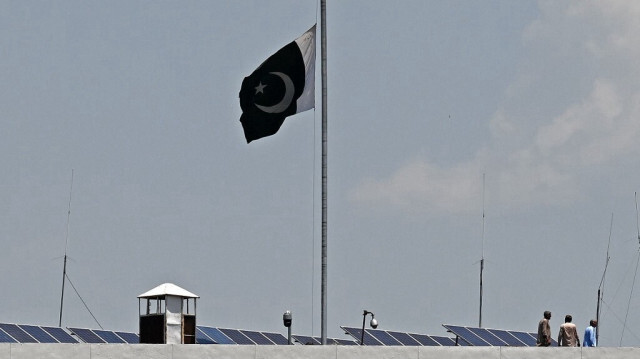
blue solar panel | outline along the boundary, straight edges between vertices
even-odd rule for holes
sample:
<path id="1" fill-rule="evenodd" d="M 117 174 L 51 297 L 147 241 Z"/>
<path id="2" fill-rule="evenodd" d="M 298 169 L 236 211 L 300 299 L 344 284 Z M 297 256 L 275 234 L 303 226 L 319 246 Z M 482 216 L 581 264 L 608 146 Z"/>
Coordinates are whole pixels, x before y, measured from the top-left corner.
<path id="1" fill-rule="evenodd" d="M 126 342 L 121 338 L 114 332 L 113 331 L 99 330 L 94 329 L 93 332 L 106 342 L 108 343 L 117 344 L 122 344 Z"/>
<path id="2" fill-rule="evenodd" d="M 388 333 L 401 343 L 406 346 L 421 346 L 421 344 L 407 333 L 402 332 L 388 331 Z"/>
<path id="3" fill-rule="evenodd" d="M 237 344 L 217 328 L 202 326 L 198 326 L 199 329 L 217 344 Z"/>
<path id="4" fill-rule="evenodd" d="M 196 327 L 196 343 L 199 344 L 216 344 L 216 342 L 214 341 L 205 334 L 200 328 L 201 327 Z"/>
<path id="5" fill-rule="evenodd" d="M 55 338 L 58 342 L 63 343 L 78 343 L 78 341 L 69 334 L 63 329 L 59 327 L 42 327 L 42 329 Z"/>
<path id="6" fill-rule="evenodd" d="M 515 337 L 509 332 L 505 330 L 487 329 L 490 332 L 499 338 L 510 346 L 526 346 L 526 345 Z"/>
<path id="7" fill-rule="evenodd" d="M 34 338 L 40 343 L 58 343 L 58 341 L 46 332 L 41 328 L 37 326 L 29 325 L 19 325 L 20 328 L 29 334 Z"/>
<path id="8" fill-rule="evenodd" d="M 409 335 L 420 343 L 421 345 L 426 346 L 441 346 L 441 344 L 436 341 L 430 336 L 422 334 L 418 334 L 410 333 Z"/>
<path id="9" fill-rule="evenodd" d="M 1 329 L 0 330 L 0 343 L 17 343 L 17 341 L 10 336 Z"/>
<path id="10" fill-rule="evenodd" d="M 524 332 L 510 331 L 511 334 L 521 341 L 527 346 L 536 346 L 536 338 L 533 337 L 527 333 Z"/>
<path id="11" fill-rule="evenodd" d="M 18 327 L 18 326 L 14 324 L 0 323 L 0 329 L 4 330 L 8 334 L 19 343 L 37 343 L 37 340 L 36 340 L 23 330 Z"/>
<path id="12" fill-rule="evenodd" d="M 362 337 L 362 330 L 358 328 L 349 327 L 345 327 L 343 326 L 340 328 L 343 328 L 347 334 L 351 335 L 358 343 L 359 344 L 363 344 L 361 343 Z M 377 346 L 383 345 L 366 330 L 365 329 L 364 340 L 364 345 L 368 345 Z"/>
<path id="13" fill-rule="evenodd" d="M 247 345 L 256 344 L 251 340 L 245 335 L 238 330 L 234 329 L 228 329 L 220 328 L 218 329 L 237 344 L 243 345 Z"/>
<path id="14" fill-rule="evenodd" d="M 430 337 L 441 345 L 444 346 L 455 346 L 456 344 L 455 339 L 447 337 L 435 336 L 430 336 Z"/>
<path id="15" fill-rule="evenodd" d="M 451 339 L 455 342 L 455 345 L 460 346 L 473 346 L 467 342 L 456 337 Z"/>
<path id="16" fill-rule="evenodd" d="M 83 342 L 88 343 L 105 343 L 105 341 L 98 336 L 89 329 L 77 328 L 68 328 L 71 332 L 81 339 Z"/>
<path id="17" fill-rule="evenodd" d="M 288 339 L 283 335 L 279 333 L 276 333 L 262 332 L 262 334 L 269 338 L 271 341 L 278 345 L 288 345 Z"/>
<path id="18" fill-rule="evenodd" d="M 114 332 L 127 343 L 132 344 L 139 344 L 140 342 L 139 337 L 136 333 L 126 332 L 122 332 L 116 331 L 118 332 Z"/>
<path id="19" fill-rule="evenodd" d="M 310 336 L 296 335 L 292 335 L 293 340 L 294 339 L 301 344 L 306 345 L 315 345 L 320 344 L 320 342 L 315 340 L 314 338 Z"/>
<path id="20" fill-rule="evenodd" d="M 482 328 L 473 328 L 469 327 L 468 329 L 479 337 L 481 338 L 488 343 L 493 346 L 505 346 L 508 344 L 502 340 L 494 335 L 486 329 Z"/>
<path id="21" fill-rule="evenodd" d="M 389 346 L 399 346 L 403 344 L 401 343 L 388 333 L 386 331 L 380 330 L 370 330 L 366 329 L 365 331 L 370 334 L 374 337 L 384 345 Z"/>
<path id="22" fill-rule="evenodd" d="M 443 325 L 445 328 L 457 336 L 471 345 L 476 346 L 487 346 L 489 345 L 486 341 L 479 337 L 475 334 L 465 327 L 449 325 Z"/>
<path id="23" fill-rule="evenodd" d="M 274 343 L 272 342 L 265 336 L 262 333 L 254 331 L 242 330 L 240 331 L 255 343 L 255 344 L 262 345 L 274 345 Z"/>

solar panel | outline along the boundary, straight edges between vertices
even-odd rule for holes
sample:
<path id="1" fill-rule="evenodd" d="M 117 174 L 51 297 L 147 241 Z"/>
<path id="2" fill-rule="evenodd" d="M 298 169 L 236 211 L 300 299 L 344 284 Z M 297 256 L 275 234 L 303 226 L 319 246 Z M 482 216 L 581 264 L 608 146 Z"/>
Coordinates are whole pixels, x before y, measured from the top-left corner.
<path id="1" fill-rule="evenodd" d="M 536 338 L 527 333 L 523 332 L 514 331 L 510 331 L 511 334 L 521 341 L 527 346 L 536 346 Z"/>
<path id="2" fill-rule="evenodd" d="M 310 336 L 296 335 L 292 335 L 292 338 L 299 343 L 305 345 L 316 345 L 321 344 L 320 341 L 315 340 L 314 338 Z"/>
<path id="3" fill-rule="evenodd" d="M 19 325 L 19 327 L 30 335 L 40 343 L 58 343 L 58 341 L 46 332 L 41 328 L 37 326 L 29 325 Z"/>
<path id="4" fill-rule="evenodd" d="M 0 342 L 19 343 L 79 343 L 78 337 L 82 342 L 91 343 L 139 343 L 139 338 L 137 334 L 133 333 L 108 331 L 104 330 L 94 330 L 79 328 L 68 328 L 71 334 L 59 327 L 54 327 L 30 325 L 18 325 L 14 324 L 0 323 Z"/>
<path id="5" fill-rule="evenodd" d="M 98 336 L 89 329 L 77 328 L 68 328 L 71 332 L 81 339 L 83 342 L 88 343 L 105 343 L 105 341 Z"/>
<path id="6" fill-rule="evenodd" d="M 443 325 L 447 330 L 451 332 L 457 336 L 461 339 L 474 346 L 487 346 L 489 345 L 486 341 L 482 339 L 465 327 L 449 325 Z"/>
<path id="7" fill-rule="evenodd" d="M 455 339 L 447 337 L 437 336 L 430 336 L 430 337 L 441 345 L 444 346 L 456 346 L 456 344 Z"/>
<path id="8" fill-rule="evenodd" d="M 78 343 L 78 341 L 63 329 L 59 327 L 42 327 L 42 329 L 55 338 L 58 342 L 63 343 Z"/>
<path id="9" fill-rule="evenodd" d="M 374 337 L 384 345 L 389 346 L 401 346 L 402 344 L 387 332 L 383 330 L 370 330 L 366 329 L 365 331 L 370 334 Z"/>
<path id="10" fill-rule="evenodd" d="M 435 340 L 430 336 L 422 334 L 415 334 L 411 333 L 409 335 L 420 343 L 421 345 L 426 346 L 440 346 L 443 344 L 441 344 Z"/>
<path id="11" fill-rule="evenodd" d="M 127 343 L 132 344 L 139 344 L 140 342 L 138 334 L 129 332 L 122 332 L 116 331 L 118 332 L 114 332 Z"/>
<path id="12" fill-rule="evenodd" d="M 38 343 L 34 338 L 14 324 L 0 323 L 0 329 L 4 330 L 8 334 L 19 343 Z"/>
<path id="13" fill-rule="evenodd" d="M 202 326 L 198 326 L 199 329 L 217 344 L 237 344 L 217 328 Z"/>
<path id="14" fill-rule="evenodd" d="M 256 331 L 241 330 L 241 332 L 254 342 L 255 344 L 262 345 L 274 345 L 274 343 L 261 333 Z"/>
<path id="15" fill-rule="evenodd" d="M 0 330 L 0 343 L 16 343 L 17 341 L 10 336 L 1 329 Z"/>
<path id="16" fill-rule="evenodd" d="M 200 328 L 201 327 L 196 327 L 196 343 L 199 344 L 216 344 L 215 342 L 204 333 L 202 331 Z"/>
<path id="17" fill-rule="evenodd" d="M 406 346 L 421 346 L 421 344 L 407 333 L 402 332 L 388 331 L 388 333 L 401 343 Z"/>
<path id="18" fill-rule="evenodd" d="M 342 330 L 343 328 L 347 334 L 355 338 L 358 344 L 363 344 L 361 341 L 363 339 L 362 334 L 362 330 L 358 328 L 349 327 L 341 326 Z M 379 345 L 383 345 L 366 330 L 365 329 L 364 337 L 364 345 L 381 346 Z"/>
<path id="19" fill-rule="evenodd" d="M 113 331 L 99 330 L 94 329 L 93 332 L 106 342 L 108 343 L 117 344 L 123 344 L 126 342 L 121 338 Z"/>
<path id="20" fill-rule="evenodd" d="M 455 338 L 450 338 L 454 341 L 455 345 L 460 346 L 472 346 L 472 345 L 463 340 L 462 340 L 457 337 Z"/>
<path id="21" fill-rule="evenodd" d="M 256 344 L 251 340 L 245 335 L 238 330 L 234 329 L 226 329 L 220 328 L 218 329 L 237 344 L 244 345 L 249 345 Z"/>
<path id="22" fill-rule="evenodd" d="M 475 328 L 469 327 L 468 329 L 479 337 L 481 338 L 488 343 L 493 346 L 507 346 L 507 343 L 502 340 L 494 335 L 486 329 L 482 328 Z"/>
<path id="23" fill-rule="evenodd" d="M 279 333 L 276 333 L 262 332 L 263 336 L 264 335 L 277 345 L 288 345 L 288 339 L 283 335 Z"/>
<path id="24" fill-rule="evenodd" d="M 490 329 L 486 329 L 490 332 L 502 340 L 510 346 L 526 346 L 526 345 L 515 337 L 509 332 L 505 330 Z"/>

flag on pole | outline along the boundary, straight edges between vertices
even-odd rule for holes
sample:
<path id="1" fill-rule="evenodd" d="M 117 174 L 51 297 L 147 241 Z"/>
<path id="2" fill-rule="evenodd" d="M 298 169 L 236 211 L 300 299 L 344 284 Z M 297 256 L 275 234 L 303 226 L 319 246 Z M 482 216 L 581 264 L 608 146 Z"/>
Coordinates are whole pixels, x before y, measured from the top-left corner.
<path id="1" fill-rule="evenodd" d="M 275 134 L 280 128 L 286 117 L 314 108 L 315 104 L 315 24 L 312 28 L 265 60 L 252 74 L 244 78 L 239 95 L 241 108 L 243 112 L 240 119 L 247 143 L 257 139 Z"/>

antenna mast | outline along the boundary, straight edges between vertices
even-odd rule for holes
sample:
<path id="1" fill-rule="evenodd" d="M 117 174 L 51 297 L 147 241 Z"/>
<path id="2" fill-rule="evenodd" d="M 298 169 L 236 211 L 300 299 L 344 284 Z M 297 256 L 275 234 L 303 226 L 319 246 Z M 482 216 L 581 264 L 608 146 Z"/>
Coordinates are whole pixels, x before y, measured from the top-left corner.
<path id="1" fill-rule="evenodd" d="M 622 346 L 622 342 L 623 338 L 629 311 L 630 304 L 632 298 L 637 275 L 638 269 L 640 262 L 640 248 L 639 246 L 637 260 L 635 272 L 633 280 L 630 294 L 626 313 L 623 325 L 621 337 L 620 342 L 620 346 Z M 635 202 L 636 207 L 637 227 L 637 237 L 640 246 L 640 223 L 639 225 L 640 220 L 638 215 L 637 192 L 634 192 Z"/>
<path id="2" fill-rule="evenodd" d="M 485 220 L 485 175 L 483 172 L 483 181 L 482 204 L 482 254 L 480 262 L 480 292 L 479 315 L 479 327 L 482 328 L 482 318 L 483 296 L 483 280 L 484 258 L 484 242 Z"/>
<path id="3" fill-rule="evenodd" d="M 603 289 L 606 272 L 610 258 L 609 253 L 610 246 L 613 221 L 613 212 L 611 216 L 609 239 L 607 248 L 606 259 L 605 265 L 601 281 L 597 292 L 598 296 L 597 304 L 596 323 L 596 343 L 598 343 L 599 338 L 600 316 L 600 311 L 601 307 L 600 305 L 602 301 Z"/>
<path id="4" fill-rule="evenodd" d="M 73 174 L 74 172 L 72 168 L 71 176 L 70 195 L 69 194 L 68 212 L 67 223 L 65 240 L 64 259 L 62 281 L 62 289 L 60 305 L 59 322 L 58 326 L 61 327 L 61 325 L 63 310 L 64 294 L 66 274 L 67 256 L 67 251 L 69 232 L 69 228 L 71 209 L 71 203 L 73 183 Z"/>
<path id="5" fill-rule="evenodd" d="M 637 237 L 639 245 L 640 245 L 640 219 L 638 216 L 638 211 L 637 196 L 637 192 L 634 192 L 635 202 L 636 207 L 637 223 Z"/>

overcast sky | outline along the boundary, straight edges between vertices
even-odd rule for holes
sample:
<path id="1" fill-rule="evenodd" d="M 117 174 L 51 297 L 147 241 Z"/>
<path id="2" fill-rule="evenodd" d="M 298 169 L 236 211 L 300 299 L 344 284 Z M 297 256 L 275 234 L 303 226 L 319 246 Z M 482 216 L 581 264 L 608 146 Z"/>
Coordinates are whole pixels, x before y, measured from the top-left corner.
<path id="1" fill-rule="evenodd" d="M 480 258 L 485 257 L 483 327 L 535 331 L 544 310 L 553 311 L 552 330 L 555 336 L 565 314 L 572 314 L 581 334 L 596 313 L 597 291 L 603 274 L 610 237 L 610 259 L 605 280 L 600 339 L 604 346 L 640 346 L 640 288 L 633 288 L 639 251 L 635 193 L 640 187 L 640 3 L 632 1 L 328 1 L 328 337 L 346 338 L 339 325 L 360 327 L 364 308 L 374 312 L 382 329 L 446 336 L 443 324 L 478 326 Z M 281 319 L 285 309 L 294 312 L 294 334 L 320 335 L 320 108 L 289 117 L 276 135 L 245 144 L 238 95 L 242 80 L 270 55 L 320 21 L 317 1 L 0 1 L 0 321 L 23 324 L 58 325 L 64 251 L 67 242 L 68 278 L 103 328 L 138 332 L 138 294 L 169 281 L 199 295 L 198 324 L 221 327 L 286 332 Z M 72 287 L 66 284 L 63 326 L 98 328 Z M 318 58 L 316 103 L 320 104 L 320 62 Z"/>

